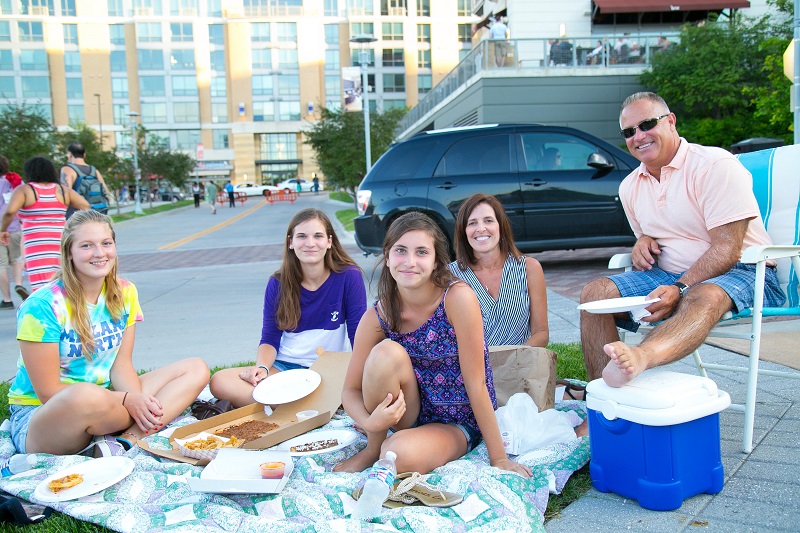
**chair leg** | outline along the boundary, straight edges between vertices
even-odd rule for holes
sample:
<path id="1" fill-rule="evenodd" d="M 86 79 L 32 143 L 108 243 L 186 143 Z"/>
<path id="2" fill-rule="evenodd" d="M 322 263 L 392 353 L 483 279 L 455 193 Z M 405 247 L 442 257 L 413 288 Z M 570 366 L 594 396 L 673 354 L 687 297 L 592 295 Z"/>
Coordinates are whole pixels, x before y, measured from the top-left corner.
<path id="1" fill-rule="evenodd" d="M 703 377 L 708 378 L 707 372 L 704 367 L 699 353 L 699 349 L 695 349 L 692 353 L 696 365 L 698 369 L 699 374 Z"/>

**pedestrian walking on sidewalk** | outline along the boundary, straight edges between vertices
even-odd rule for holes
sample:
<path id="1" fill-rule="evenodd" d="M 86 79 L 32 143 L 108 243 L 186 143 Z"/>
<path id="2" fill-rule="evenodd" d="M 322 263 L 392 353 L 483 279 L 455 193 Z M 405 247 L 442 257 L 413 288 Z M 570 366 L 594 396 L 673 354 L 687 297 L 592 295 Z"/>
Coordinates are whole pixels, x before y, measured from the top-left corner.
<path id="1" fill-rule="evenodd" d="M 234 189 L 232 184 L 229 180 L 224 187 L 224 190 L 227 192 L 229 204 L 230 209 L 235 207 L 235 196 Z"/>
<path id="2" fill-rule="evenodd" d="M 198 183 L 194 183 L 192 186 L 192 190 L 195 208 L 199 208 L 200 206 L 200 188 Z"/>
<path id="3" fill-rule="evenodd" d="M 212 214 L 216 214 L 217 188 L 211 181 L 207 182 L 205 187 L 206 195 L 207 200 L 211 206 Z"/>

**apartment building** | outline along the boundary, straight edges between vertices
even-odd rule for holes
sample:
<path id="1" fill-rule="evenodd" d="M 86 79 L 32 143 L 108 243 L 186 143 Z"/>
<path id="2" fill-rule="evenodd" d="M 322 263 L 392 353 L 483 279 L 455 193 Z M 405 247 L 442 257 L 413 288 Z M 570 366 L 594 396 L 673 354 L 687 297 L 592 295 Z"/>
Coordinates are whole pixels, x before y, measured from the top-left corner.
<path id="1" fill-rule="evenodd" d="M 319 116 L 320 105 L 335 109 L 343 104 L 343 69 L 359 65 L 360 46 L 367 46 L 370 109 L 379 110 L 414 105 L 469 52 L 474 22 L 472 0 L 0 0 L 0 107 L 15 104 L 35 106 L 61 130 L 81 121 L 101 132 L 105 145 L 129 151 L 132 119 L 168 142 L 170 147 L 198 156 L 197 177 L 205 180 L 272 183 L 295 175 L 308 178 L 320 174 L 302 132 Z M 364 45 L 349 42 L 353 35 L 373 34 L 377 41 Z"/>

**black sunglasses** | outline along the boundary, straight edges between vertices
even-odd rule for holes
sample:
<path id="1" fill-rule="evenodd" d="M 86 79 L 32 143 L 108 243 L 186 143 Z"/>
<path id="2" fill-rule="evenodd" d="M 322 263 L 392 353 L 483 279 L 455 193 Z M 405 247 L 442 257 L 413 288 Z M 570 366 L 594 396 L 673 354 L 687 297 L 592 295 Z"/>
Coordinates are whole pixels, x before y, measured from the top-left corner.
<path id="1" fill-rule="evenodd" d="M 669 114 L 665 114 L 658 117 L 647 119 L 641 122 L 636 126 L 622 129 L 620 133 L 623 138 L 628 139 L 634 136 L 637 128 L 641 131 L 644 132 L 648 131 L 652 129 L 657 125 L 658 121 L 670 115 Z"/>

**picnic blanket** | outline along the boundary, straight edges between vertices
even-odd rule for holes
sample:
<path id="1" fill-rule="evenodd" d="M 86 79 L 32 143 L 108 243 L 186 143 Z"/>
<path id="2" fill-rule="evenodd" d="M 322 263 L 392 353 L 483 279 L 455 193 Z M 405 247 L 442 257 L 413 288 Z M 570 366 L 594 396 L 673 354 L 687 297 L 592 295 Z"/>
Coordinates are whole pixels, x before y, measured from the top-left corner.
<path id="1" fill-rule="evenodd" d="M 284 490 L 279 494 L 255 494 L 223 495 L 192 492 L 185 479 L 190 476 L 199 477 L 203 468 L 161 458 L 135 447 L 126 453 L 136 463 L 133 472 L 120 482 L 100 492 L 76 500 L 48 505 L 60 512 L 120 532 L 178 531 L 206 532 L 333 532 L 358 530 L 358 524 L 348 517 L 354 503 L 350 493 L 365 481 L 366 474 L 333 473 L 331 467 L 364 447 L 367 441 L 362 436 L 352 444 L 337 451 L 295 458 L 295 467 Z M 427 477 L 427 481 L 443 490 L 464 494 L 464 501 L 456 506 L 440 509 L 418 506 L 384 510 L 379 519 L 364 525 L 363 531 L 543 531 L 544 514 L 551 489 L 560 492 L 570 475 L 589 461 L 589 439 L 582 437 L 525 454 L 518 459 L 531 468 L 534 475 L 528 479 L 490 466 L 484 443 L 470 453 L 435 470 Z M 0 480 L 0 489 L 25 500 L 37 502 L 33 494 L 38 484 L 48 476 L 75 463 L 93 460 L 83 456 L 58 456 L 36 453 L 37 463 L 33 470 Z M 567 412 L 576 425 L 586 416 L 584 402 L 565 402 L 557 407 Z M 341 409 L 330 423 L 318 429 L 352 429 L 353 422 Z M 0 428 L 0 458 L 7 458 L 15 452 L 8 432 Z M 150 446 L 170 448 L 167 437 L 157 435 L 147 438 Z M 184 425 L 195 421 L 190 416 L 175 425 Z"/>

